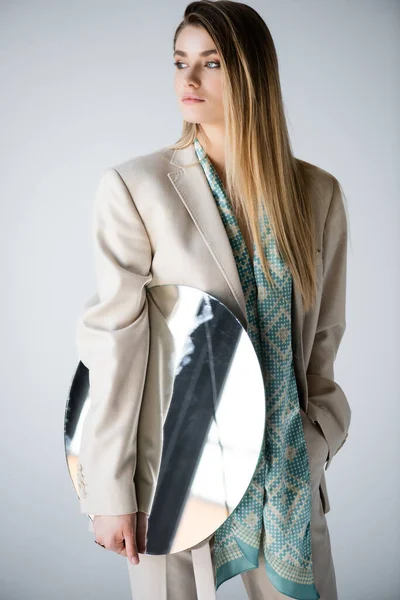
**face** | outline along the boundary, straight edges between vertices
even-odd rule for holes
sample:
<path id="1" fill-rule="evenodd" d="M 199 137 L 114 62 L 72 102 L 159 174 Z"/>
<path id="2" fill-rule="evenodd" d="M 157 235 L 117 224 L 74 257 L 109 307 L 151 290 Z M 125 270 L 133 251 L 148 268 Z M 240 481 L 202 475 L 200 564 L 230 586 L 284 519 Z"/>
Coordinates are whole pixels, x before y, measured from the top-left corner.
<path id="1" fill-rule="evenodd" d="M 222 75 L 219 55 L 216 50 L 213 40 L 205 30 L 199 27 L 187 26 L 180 33 L 177 39 L 173 59 L 175 63 L 175 76 L 174 85 L 180 107 L 184 120 L 205 125 L 219 125 L 223 123 Z M 186 94 L 191 94 L 198 97 L 203 101 L 191 102 L 184 102 L 182 98 Z"/>

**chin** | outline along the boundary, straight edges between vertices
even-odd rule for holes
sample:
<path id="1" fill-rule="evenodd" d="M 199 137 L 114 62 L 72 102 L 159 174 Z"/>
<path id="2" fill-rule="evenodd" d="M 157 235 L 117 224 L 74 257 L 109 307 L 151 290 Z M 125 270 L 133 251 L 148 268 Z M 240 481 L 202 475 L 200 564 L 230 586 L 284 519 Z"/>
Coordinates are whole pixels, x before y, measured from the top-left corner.
<path id="1" fill-rule="evenodd" d="M 188 116 L 188 115 L 183 114 L 183 117 L 186 122 L 193 123 L 199 123 L 198 118 Z"/>

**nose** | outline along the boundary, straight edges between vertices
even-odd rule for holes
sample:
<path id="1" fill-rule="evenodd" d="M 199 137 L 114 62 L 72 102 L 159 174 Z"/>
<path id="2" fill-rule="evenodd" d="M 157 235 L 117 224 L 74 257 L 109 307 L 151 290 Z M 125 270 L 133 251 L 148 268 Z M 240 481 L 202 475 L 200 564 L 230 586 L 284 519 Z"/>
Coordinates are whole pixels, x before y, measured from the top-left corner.
<path id="1" fill-rule="evenodd" d="M 196 88 L 199 87 L 200 83 L 199 81 L 199 77 L 195 75 L 193 71 L 189 71 L 187 68 L 184 78 L 184 85 L 187 86 L 192 86 Z"/>

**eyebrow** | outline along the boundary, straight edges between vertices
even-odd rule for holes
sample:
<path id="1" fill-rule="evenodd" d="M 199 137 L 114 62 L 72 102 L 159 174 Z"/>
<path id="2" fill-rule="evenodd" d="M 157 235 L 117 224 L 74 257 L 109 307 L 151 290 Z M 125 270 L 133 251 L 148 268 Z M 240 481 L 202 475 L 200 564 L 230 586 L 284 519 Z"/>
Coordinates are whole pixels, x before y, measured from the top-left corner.
<path id="1" fill-rule="evenodd" d="M 212 54 L 218 54 L 217 50 L 215 49 L 211 49 L 199 53 L 199 56 L 208 56 Z M 184 57 L 188 56 L 187 55 L 187 53 L 183 51 L 179 50 L 175 50 L 173 54 L 173 56 L 178 55 Z"/>

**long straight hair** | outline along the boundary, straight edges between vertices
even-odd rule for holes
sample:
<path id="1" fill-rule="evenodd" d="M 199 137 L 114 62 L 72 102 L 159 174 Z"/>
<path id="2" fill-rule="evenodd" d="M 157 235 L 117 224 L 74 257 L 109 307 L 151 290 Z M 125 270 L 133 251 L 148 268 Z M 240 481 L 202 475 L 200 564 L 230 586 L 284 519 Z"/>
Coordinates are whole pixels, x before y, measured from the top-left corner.
<path id="1" fill-rule="evenodd" d="M 174 51 L 178 35 L 185 26 L 203 27 L 213 40 L 221 58 L 223 97 L 225 129 L 225 165 L 226 191 L 236 215 L 242 218 L 256 246 L 262 269 L 270 284 L 274 285 L 263 246 L 262 233 L 266 235 L 263 216 L 266 212 L 276 242 L 278 251 L 290 270 L 293 278 L 300 291 L 305 312 L 313 307 L 316 295 L 316 271 L 315 267 L 316 245 L 312 207 L 307 196 L 307 183 L 301 160 L 295 158 L 292 151 L 284 111 L 277 56 L 273 40 L 267 25 L 254 9 L 245 4 L 228 0 L 202 0 L 189 3 L 185 10 L 183 19 L 175 31 L 173 42 Z M 179 149 L 191 145 L 201 130 L 201 124 L 183 121 L 182 136 L 170 148 Z"/>

